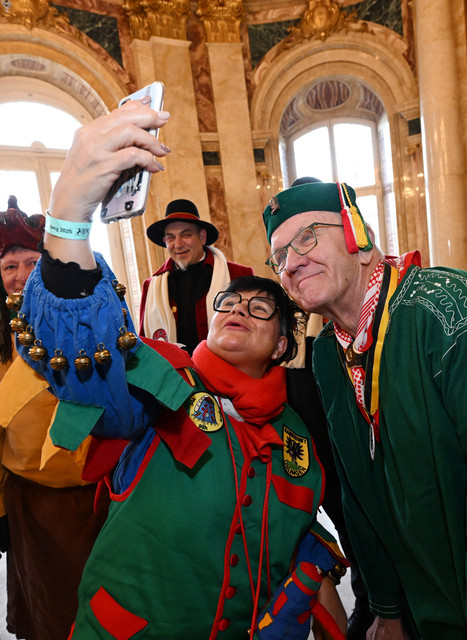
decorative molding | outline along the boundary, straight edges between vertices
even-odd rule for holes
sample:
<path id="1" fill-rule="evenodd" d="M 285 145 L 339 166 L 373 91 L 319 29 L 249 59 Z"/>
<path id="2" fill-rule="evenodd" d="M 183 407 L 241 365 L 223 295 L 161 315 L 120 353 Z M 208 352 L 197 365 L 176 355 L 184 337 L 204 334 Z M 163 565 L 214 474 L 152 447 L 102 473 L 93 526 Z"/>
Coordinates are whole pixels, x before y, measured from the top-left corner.
<path id="1" fill-rule="evenodd" d="M 346 83 L 336 79 L 326 79 L 326 80 L 318 82 L 311 87 L 304 97 L 305 102 L 310 109 L 319 111 L 337 108 L 348 102 L 351 94 L 351 87 Z"/>
<path id="2" fill-rule="evenodd" d="M 422 149 L 421 135 L 416 135 L 414 136 L 409 136 L 407 139 L 407 143 L 405 148 L 405 152 L 408 157 L 415 155 L 418 151 Z"/>
<path id="3" fill-rule="evenodd" d="M 50 6 L 49 0 L 8 0 L 8 2 L 0 2 L 0 23 L 5 22 L 16 24 L 20 24 L 30 30 L 35 27 L 44 27 L 48 29 L 56 29 L 60 30 L 70 22 L 66 14 L 61 13 L 55 8 Z"/>
<path id="4" fill-rule="evenodd" d="M 218 132 L 202 132 L 200 133 L 202 152 L 218 152 L 220 148 Z"/>
<path id="5" fill-rule="evenodd" d="M 348 31 L 352 26 L 354 30 L 357 25 L 359 31 L 368 32 L 368 26 L 366 22 L 358 21 L 356 10 L 346 13 L 335 0 L 310 0 L 298 26 L 291 26 L 290 33 L 283 42 L 284 48 L 290 48 L 305 41 L 315 38 L 319 39 L 323 41 L 333 34 L 342 31 Z"/>
<path id="6" fill-rule="evenodd" d="M 252 132 L 252 143 L 254 149 L 259 148 L 265 148 L 270 141 L 271 137 L 271 131 L 264 131 L 256 130 Z"/>
<path id="7" fill-rule="evenodd" d="M 220 149 L 219 142 L 209 141 L 202 141 L 201 143 L 202 151 L 205 152 L 219 152 Z"/>
<path id="8" fill-rule="evenodd" d="M 414 102 L 411 104 L 397 107 L 400 116 L 408 122 L 414 119 L 420 118 L 420 105 L 418 101 Z"/>
<path id="9" fill-rule="evenodd" d="M 280 125 L 280 134 L 287 137 L 295 134 L 299 131 L 320 120 L 341 115 L 356 117 L 362 117 L 377 122 L 384 112 L 383 105 L 375 93 L 356 79 L 334 77 L 316 82 L 310 86 L 305 85 L 301 90 L 296 93 L 283 112 Z"/>
<path id="10" fill-rule="evenodd" d="M 245 15 L 245 11 L 242 0 L 199 0 L 196 13 L 203 25 L 207 42 L 214 43 L 240 43 L 241 39 L 240 28 L 242 20 Z"/>
<path id="11" fill-rule="evenodd" d="M 129 22 L 131 34 L 133 38 L 143 40 L 149 40 L 150 37 L 155 36 L 182 40 L 186 40 L 186 26 L 187 20 L 191 12 L 190 0 L 146 0 L 144 3 L 139 0 L 124 0 L 122 8 Z"/>
<path id="12" fill-rule="evenodd" d="M 284 0 L 262 0 L 258 1 L 244 0 L 245 8 L 247 13 L 246 18 L 247 24 L 264 24 L 282 21 L 298 20 L 303 13 L 304 5 L 304 1 L 290 0 L 284 3 Z"/>
<path id="13" fill-rule="evenodd" d="M 79 43 L 94 54 L 127 86 L 131 86 L 130 77 L 127 71 L 123 69 L 118 62 L 107 53 L 103 47 L 78 29 L 72 26 L 66 13 L 58 11 L 55 7 L 50 6 L 50 0 L 10 0 L 6 6 L 4 2 L 0 0 L 0 24 L 7 23 L 24 26 L 29 31 L 35 28 L 44 29 L 49 32 L 53 32 L 68 39 Z M 33 65 L 32 61 L 27 63 L 25 59 L 33 60 L 36 56 L 28 54 L 23 56 L 24 60 L 20 65 Z"/>

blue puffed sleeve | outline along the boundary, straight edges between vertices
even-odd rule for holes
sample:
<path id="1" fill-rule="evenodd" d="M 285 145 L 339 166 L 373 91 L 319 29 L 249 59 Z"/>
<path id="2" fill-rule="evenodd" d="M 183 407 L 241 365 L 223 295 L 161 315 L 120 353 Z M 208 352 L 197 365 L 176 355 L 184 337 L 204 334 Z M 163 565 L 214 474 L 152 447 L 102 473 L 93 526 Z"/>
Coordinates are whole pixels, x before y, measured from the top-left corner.
<path id="1" fill-rule="evenodd" d="M 134 347 L 127 350 L 118 347 L 117 338 L 126 330 L 136 333 L 126 305 L 114 289 L 115 277 L 100 254 L 96 254 L 96 260 L 103 270 L 103 275 L 92 295 L 77 299 L 59 299 L 46 289 L 42 280 L 40 264 L 31 274 L 26 285 L 22 307 L 18 314 L 31 326 L 38 345 L 46 348 L 46 356 L 37 362 L 29 356 L 29 347 L 17 344 L 19 355 L 48 382 L 52 392 L 60 401 L 55 422 L 51 431 L 53 443 L 71 449 L 76 448 L 89 433 L 100 437 L 131 439 L 138 437 L 154 420 L 160 404 L 176 411 L 189 394 L 191 388 L 167 361 L 138 338 Z M 58 371 L 51 368 L 49 359 L 57 353 L 63 353 L 68 363 L 64 370 Z M 85 352 L 91 358 L 92 366 L 82 372 L 75 367 L 74 360 Z M 110 360 L 98 364 L 93 358 L 95 351 L 106 348 L 110 353 Z M 76 425 L 73 431 L 69 428 L 70 421 Z"/>

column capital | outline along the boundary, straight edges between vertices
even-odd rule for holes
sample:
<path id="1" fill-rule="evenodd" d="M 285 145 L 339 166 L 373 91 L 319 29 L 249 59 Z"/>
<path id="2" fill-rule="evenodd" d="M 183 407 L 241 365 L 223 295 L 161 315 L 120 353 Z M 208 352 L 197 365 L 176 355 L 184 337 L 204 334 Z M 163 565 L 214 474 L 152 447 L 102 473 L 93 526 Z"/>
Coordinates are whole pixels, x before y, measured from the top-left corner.
<path id="1" fill-rule="evenodd" d="M 134 39 L 147 40 L 154 36 L 185 40 L 186 38 L 186 22 L 191 11 L 190 0 L 124 0 L 122 8 L 129 21 L 131 33 Z"/>
<path id="2" fill-rule="evenodd" d="M 240 31 L 241 21 L 245 14 L 245 11 L 242 0 L 199 0 L 196 14 L 200 19 L 204 27 L 207 42 L 216 43 L 241 43 Z"/>

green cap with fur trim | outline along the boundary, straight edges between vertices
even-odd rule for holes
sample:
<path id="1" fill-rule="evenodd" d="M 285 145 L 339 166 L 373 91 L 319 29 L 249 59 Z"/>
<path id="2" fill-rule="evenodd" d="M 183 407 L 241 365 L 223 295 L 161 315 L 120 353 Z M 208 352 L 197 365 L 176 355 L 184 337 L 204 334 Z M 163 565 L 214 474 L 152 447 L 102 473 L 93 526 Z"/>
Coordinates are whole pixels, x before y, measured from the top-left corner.
<path id="1" fill-rule="evenodd" d="M 352 252 L 369 249 L 373 247 L 364 222 L 356 203 L 356 195 L 354 189 L 344 183 L 311 182 L 294 186 L 277 194 L 271 199 L 263 213 L 263 218 L 269 243 L 273 233 L 283 222 L 297 214 L 310 211 L 323 211 L 341 214 L 348 250 Z"/>

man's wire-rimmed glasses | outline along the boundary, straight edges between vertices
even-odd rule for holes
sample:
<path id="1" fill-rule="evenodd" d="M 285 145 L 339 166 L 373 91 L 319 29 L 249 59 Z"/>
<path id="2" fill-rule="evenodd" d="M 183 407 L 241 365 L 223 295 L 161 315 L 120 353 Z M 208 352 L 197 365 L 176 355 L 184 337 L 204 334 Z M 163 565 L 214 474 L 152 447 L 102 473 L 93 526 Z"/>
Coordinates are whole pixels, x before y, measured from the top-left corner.
<path id="1" fill-rule="evenodd" d="M 343 227 L 343 224 L 337 224 L 316 222 L 297 233 L 288 244 L 274 252 L 268 259 L 265 264 L 270 266 L 277 275 L 284 271 L 286 267 L 289 246 L 299 255 L 305 255 L 317 245 L 318 241 L 316 234 L 315 229 L 319 227 Z"/>
<path id="2" fill-rule="evenodd" d="M 249 301 L 247 306 L 249 315 L 255 318 L 265 320 L 270 320 L 276 312 L 277 308 L 275 301 L 270 298 L 259 296 L 254 296 L 249 299 L 243 298 L 241 294 L 237 292 L 221 291 L 214 297 L 213 308 L 216 312 L 226 313 L 230 312 L 235 306 L 243 301 Z"/>

